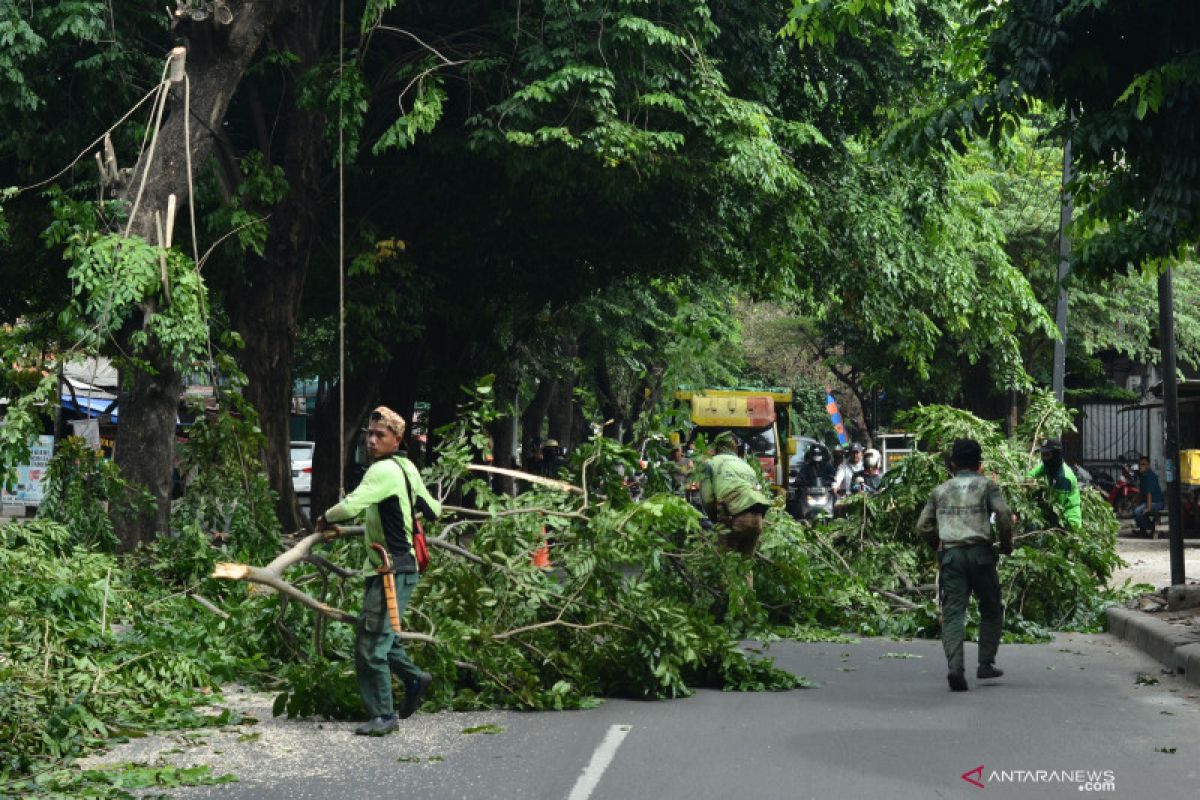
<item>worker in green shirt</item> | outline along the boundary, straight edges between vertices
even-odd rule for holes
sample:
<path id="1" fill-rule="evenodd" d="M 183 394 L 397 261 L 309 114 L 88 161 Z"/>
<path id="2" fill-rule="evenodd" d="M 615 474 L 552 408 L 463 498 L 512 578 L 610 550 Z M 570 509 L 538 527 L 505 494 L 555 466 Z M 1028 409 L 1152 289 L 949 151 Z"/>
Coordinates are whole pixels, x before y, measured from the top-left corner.
<path id="1" fill-rule="evenodd" d="M 758 476 L 753 467 L 737 455 L 739 440 L 731 431 L 724 431 L 713 440 L 714 455 L 700 467 L 700 497 L 708 517 L 723 529 L 717 540 L 722 547 L 736 551 L 747 557 L 753 557 L 763 526 L 763 515 L 771 504 L 771 498 L 762 491 Z M 752 585 L 752 574 L 748 574 L 747 582 Z"/>
<path id="2" fill-rule="evenodd" d="M 371 412 L 367 434 L 367 451 L 372 463 L 354 491 L 315 520 L 318 532 L 362 516 L 368 555 L 363 568 L 371 573 L 367 578 L 362 612 L 356 626 L 355 657 L 357 683 L 369 720 L 355 730 L 356 734 L 382 736 L 398 729 L 398 719 L 406 719 L 415 712 L 433 680 L 430 674 L 421 670 L 412 662 L 390 624 L 382 577 L 374 571 L 382 562 L 370 545 L 382 544 L 389 554 L 394 574 L 396 605 L 401 618 L 420 577 L 411 544 L 415 513 L 419 512 L 432 519 L 440 515 L 440 503 L 428 493 L 415 466 L 399 453 L 406 425 L 402 416 L 383 405 Z M 398 716 L 394 708 L 390 673 L 394 672 L 403 680 L 404 696 Z"/>
<path id="3" fill-rule="evenodd" d="M 1029 472 L 1028 477 L 1036 479 L 1044 477 L 1053 491 L 1060 524 L 1072 531 L 1078 531 L 1081 526 L 1081 501 L 1077 477 L 1071 469 L 1063 460 L 1062 445 L 1060 440 L 1054 438 L 1044 439 L 1040 447 L 1042 463 Z"/>

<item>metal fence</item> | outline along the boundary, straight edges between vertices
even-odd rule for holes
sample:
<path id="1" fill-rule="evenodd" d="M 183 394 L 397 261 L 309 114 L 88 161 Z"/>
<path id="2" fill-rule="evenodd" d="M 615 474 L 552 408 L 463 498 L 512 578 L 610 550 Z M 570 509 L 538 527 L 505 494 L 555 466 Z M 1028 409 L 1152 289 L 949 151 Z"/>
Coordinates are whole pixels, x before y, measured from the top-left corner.
<path id="1" fill-rule="evenodd" d="M 1150 409 L 1130 409 L 1120 402 L 1106 403 L 1088 403 L 1081 406 L 1079 415 L 1076 420 L 1079 431 L 1077 435 L 1078 453 L 1067 454 L 1094 474 L 1105 474 L 1115 479 L 1120 471 L 1120 463 L 1128 464 L 1140 455 L 1151 453 L 1151 418 Z"/>

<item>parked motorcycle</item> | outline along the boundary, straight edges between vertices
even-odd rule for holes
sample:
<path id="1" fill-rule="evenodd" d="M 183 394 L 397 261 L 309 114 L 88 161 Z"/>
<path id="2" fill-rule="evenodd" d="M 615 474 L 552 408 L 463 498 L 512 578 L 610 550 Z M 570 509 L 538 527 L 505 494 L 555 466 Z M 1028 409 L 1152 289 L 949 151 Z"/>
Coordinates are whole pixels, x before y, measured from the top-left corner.
<path id="1" fill-rule="evenodd" d="M 1122 464 L 1120 474 L 1110 490 L 1107 498 L 1117 518 L 1132 518 L 1134 510 L 1140 502 L 1139 493 L 1139 477 L 1137 473 L 1137 467 Z"/>

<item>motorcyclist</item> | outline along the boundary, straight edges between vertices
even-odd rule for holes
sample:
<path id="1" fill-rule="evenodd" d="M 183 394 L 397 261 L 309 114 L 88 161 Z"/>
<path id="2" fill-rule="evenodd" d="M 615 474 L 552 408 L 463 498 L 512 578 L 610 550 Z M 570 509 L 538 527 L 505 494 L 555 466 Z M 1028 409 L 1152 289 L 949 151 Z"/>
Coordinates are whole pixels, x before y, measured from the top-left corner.
<path id="1" fill-rule="evenodd" d="M 831 462 L 830 453 L 824 445 L 814 444 L 807 451 L 804 458 L 804 462 L 799 471 L 796 481 L 797 487 L 832 486 L 836 477 L 836 472 Z"/>
<path id="2" fill-rule="evenodd" d="M 863 469 L 863 447 L 856 443 L 844 448 L 844 458 L 841 464 L 837 469 L 834 481 L 834 489 L 839 496 L 843 497 L 851 493 L 855 482 L 855 478 Z"/>
<path id="3" fill-rule="evenodd" d="M 882 482 L 882 460 L 880 452 L 873 448 L 869 448 L 864 451 L 863 458 L 863 470 L 861 474 L 865 486 L 868 491 L 873 493 L 878 491 Z"/>

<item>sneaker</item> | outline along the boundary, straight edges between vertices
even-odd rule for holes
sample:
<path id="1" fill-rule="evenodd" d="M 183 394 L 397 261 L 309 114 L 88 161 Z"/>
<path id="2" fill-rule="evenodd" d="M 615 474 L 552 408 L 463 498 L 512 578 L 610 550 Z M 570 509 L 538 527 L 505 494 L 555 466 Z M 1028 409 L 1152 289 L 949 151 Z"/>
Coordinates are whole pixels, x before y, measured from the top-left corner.
<path id="1" fill-rule="evenodd" d="M 432 676 L 428 673 L 421 673 L 419 678 L 405 682 L 405 693 L 399 713 L 399 719 L 408 719 L 418 708 L 422 697 L 428 689 L 432 682 Z"/>
<path id="2" fill-rule="evenodd" d="M 968 685 L 963 670 L 956 670 L 948 673 L 947 678 L 951 691 L 959 692 L 968 690 Z"/>
<path id="3" fill-rule="evenodd" d="M 356 735 L 375 736 L 383 736 L 389 734 L 398 730 L 398 717 L 394 713 L 387 716 L 377 716 L 355 729 Z"/>
<path id="4" fill-rule="evenodd" d="M 977 679 L 991 679 L 1003 677 L 1004 671 L 996 667 L 991 663 L 982 663 L 978 666 L 977 673 Z"/>

